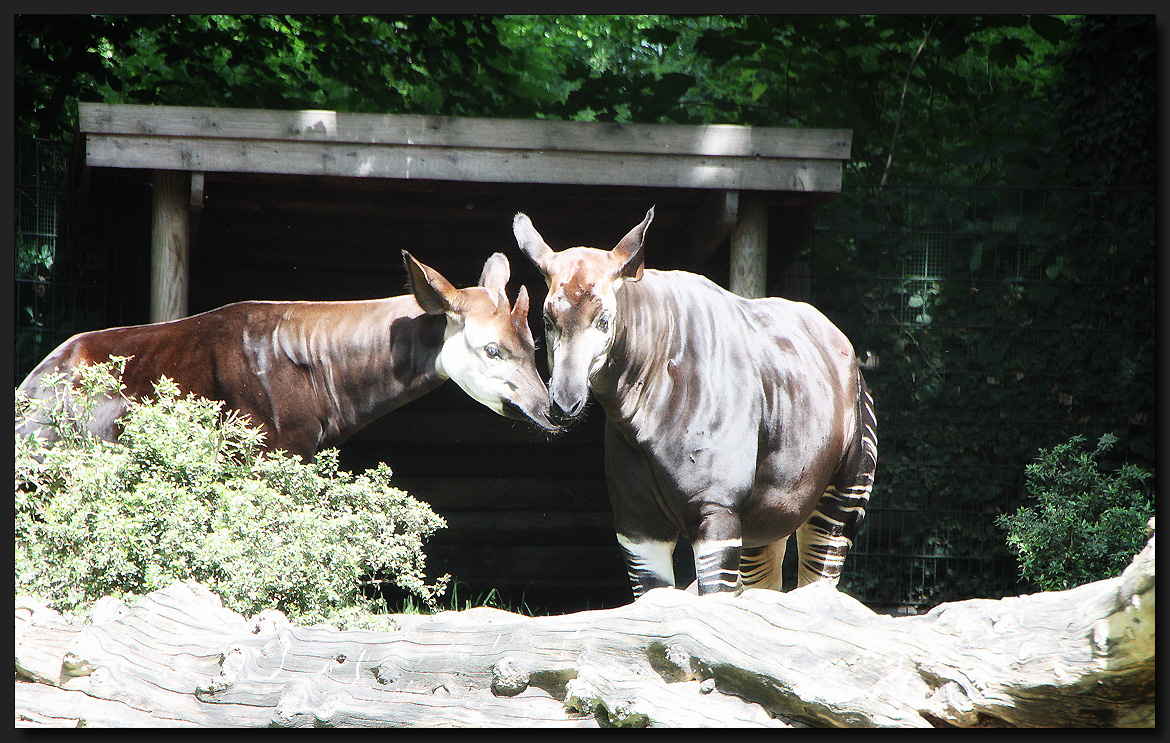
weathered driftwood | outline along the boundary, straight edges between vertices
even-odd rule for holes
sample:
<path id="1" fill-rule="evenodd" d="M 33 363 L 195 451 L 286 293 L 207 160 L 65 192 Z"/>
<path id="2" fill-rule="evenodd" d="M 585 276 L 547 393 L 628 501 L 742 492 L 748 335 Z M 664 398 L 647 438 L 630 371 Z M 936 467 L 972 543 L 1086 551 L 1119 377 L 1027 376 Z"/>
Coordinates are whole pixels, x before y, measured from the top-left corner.
<path id="1" fill-rule="evenodd" d="M 1153 536 L 1123 575 L 1067 591 L 944 604 L 922 616 L 892 617 L 877 614 L 826 584 L 784 593 L 762 590 L 703 597 L 661 588 L 622 608 L 534 618 L 486 608 L 416 617 L 399 616 L 387 631 L 348 631 L 291 625 L 276 611 L 249 619 L 222 608 L 219 599 L 197 583 L 178 583 L 143 598 L 132 608 L 110 599 L 101 604 L 88 625 L 74 624 L 29 600 L 16 600 L 16 724 L 110 726 L 796 726 L 1154 726 L 1154 540 Z"/>

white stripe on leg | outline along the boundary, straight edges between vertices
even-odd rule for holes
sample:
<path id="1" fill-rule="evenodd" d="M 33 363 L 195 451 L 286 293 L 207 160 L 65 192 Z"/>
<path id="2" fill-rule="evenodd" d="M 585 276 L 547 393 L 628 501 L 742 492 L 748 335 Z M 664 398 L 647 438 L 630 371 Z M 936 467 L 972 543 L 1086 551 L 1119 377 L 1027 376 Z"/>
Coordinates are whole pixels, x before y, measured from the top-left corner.
<path id="1" fill-rule="evenodd" d="M 637 541 L 617 533 L 617 539 L 624 552 L 628 571 L 635 597 L 639 597 L 651 588 L 675 585 L 673 565 L 673 554 L 676 542 L 648 540 Z"/>
<path id="2" fill-rule="evenodd" d="M 712 591 L 736 591 L 739 584 L 739 552 L 742 542 L 738 539 L 724 540 L 701 541 L 693 545 L 696 573 L 701 593 Z"/>

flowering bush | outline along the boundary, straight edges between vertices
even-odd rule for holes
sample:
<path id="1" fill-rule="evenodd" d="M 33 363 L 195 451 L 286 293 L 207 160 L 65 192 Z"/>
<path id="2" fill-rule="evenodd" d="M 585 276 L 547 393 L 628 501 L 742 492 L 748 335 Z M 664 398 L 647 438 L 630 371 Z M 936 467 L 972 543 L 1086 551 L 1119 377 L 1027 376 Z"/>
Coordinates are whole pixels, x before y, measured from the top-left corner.
<path id="1" fill-rule="evenodd" d="M 85 429 L 86 414 L 100 396 L 122 394 L 118 378 L 124 359 L 80 368 L 73 379 L 61 373 L 48 380 L 58 394 L 34 401 L 17 391 L 17 417 L 34 414 L 49 422 L 60 441 L 51 443 L 39 436 L 16 436 L 15 591 L 38 596 L 58 610 L 85 614 L 95 600 L 108 595 L 126 600 L 164 587 L 177 580 L 197 580 L 218 594 L 226 607 L 246 616 L 271 608 L 282 610 L 294 623 L 361 626 L 363 618 L 386 610 L 372 579 L 391 581 L 432 606 L 446 589 L 447 575 L 429 586 L 425 580 L 423 542 L 446 523 L 427 506 L 391 484 L 391 470 L 384 464 L 358 475 L 339 470 L 336 450 L 323 451 L 309 464 L 292 455 L 262 452 L 262 432 L 234 413 L 221 413 L 221 404 L 181 393 L 172 381 L 162 379 L 151 401 L 130 401 L 120 441 L 112 444 L 89 435 Z"/>

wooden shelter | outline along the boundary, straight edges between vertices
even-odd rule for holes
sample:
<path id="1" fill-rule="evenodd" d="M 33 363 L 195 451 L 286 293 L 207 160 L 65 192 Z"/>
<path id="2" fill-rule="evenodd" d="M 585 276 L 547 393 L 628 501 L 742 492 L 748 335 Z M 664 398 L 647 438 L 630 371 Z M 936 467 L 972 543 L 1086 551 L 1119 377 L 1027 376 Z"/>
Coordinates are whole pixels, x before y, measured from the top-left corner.
<path id="1" fill-rule="evenodd" d="M 488 255 L 502 251 L 512 263 L 511 297 L 523 282 L 538 309 L 546 291 L 542 278 L 516 248 L 510 225 L 515 212 L 526 212 L 553 249 L 582 245 L 609 248 L 654 205 L 657 214 L 645 241 L 648 267 L 696 271 L 745 296 L 792 295 L 787 270 L 812 229 L 815 207 L 840 192 L 842 164 L 850 156 L 850 131 L 514 120 L 82 103 L 79 120 L 90 189 L 131 178 L 152 190 L 150 315 L 141 322 L 171 319 L 243 299 L 362 299 L 405 293 L 400 250 L 406 249 L 462 287 L 474 283 Z M 555 611 L 618 605 L 630 599 L 624 567 L 614 539 L 602 468 L 602 410 L 594 406 L 576 428 L 552 440 L 491 413 L 449 383 L 368 427 L 342 448 L 343 463 L 355 468 L 388 462 L 402 488 L 429 504 L 449 522 L 427 549 L 434 574 L 450 573 L 461 582 L 460 595 L 469 598 L 495 587 L 510 602 Z M 529 318 L 540 340 L 539 312 Z"/>

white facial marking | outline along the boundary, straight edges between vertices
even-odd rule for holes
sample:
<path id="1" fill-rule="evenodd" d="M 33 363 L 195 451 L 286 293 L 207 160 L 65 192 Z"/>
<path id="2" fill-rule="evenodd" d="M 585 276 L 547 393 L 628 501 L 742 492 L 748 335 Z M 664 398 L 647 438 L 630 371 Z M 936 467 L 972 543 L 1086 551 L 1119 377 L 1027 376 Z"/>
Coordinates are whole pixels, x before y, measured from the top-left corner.
<path id="1" fill-rule="evenodd" d="M 592 319 L 589 325 L 577 331 L 571 350 L 578 358 L 588 360 L 582 366 L 587 369 L 587 378 L 592 379 L 606 361 L 615 330 L 616 298 L 612 291 L 599 293 L 594 289 L 594 296 L 601 305 L 601 310 Z M 570 347 L 564 346 L 560 328 L 554 327 L 546 323 L 546 342 L 551 374 L 556 367 L 556 357 L 562 353 L 570 353 Z M 567 315 L 570 304 L 559 290 L 550 297 L 547 303 L 548 315 L 554 317 Z"/>
<path id="2" fill-rule="evenodd" d="M 438 368 L 441 373 L 453 380 L 471 397 L 498 414 L 503 414 L 503 400 L 509 389 L 507 377 L 515 366 L 508 357 L 508 352 L 497 343 L 498 335 L 489 328 L 470 317 L 458 322 L 449 318 L 443 346 L 438 356 Z"/>
<path id="3" fill-rule="evenodd" d="M 588 377 L 592 379 L 607 359 L 615 330 L 614 323 L 616 312 L 616 298 L 612 290 L 598 296 L 603 307 L 585 332 L 584 341 L 592 360 L 589 366 Z"/>

